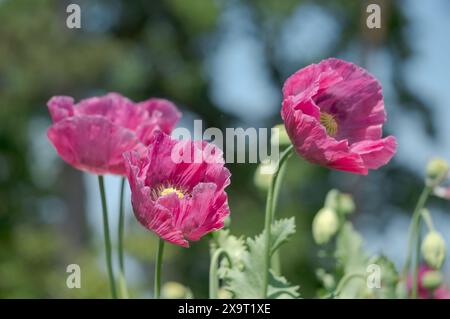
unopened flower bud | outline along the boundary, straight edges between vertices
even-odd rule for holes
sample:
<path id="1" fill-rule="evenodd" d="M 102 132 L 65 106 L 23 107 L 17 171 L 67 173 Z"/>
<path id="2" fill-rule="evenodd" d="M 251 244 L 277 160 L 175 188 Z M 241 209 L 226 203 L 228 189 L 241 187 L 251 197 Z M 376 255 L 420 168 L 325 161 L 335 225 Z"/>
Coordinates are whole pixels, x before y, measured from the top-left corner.
<path id="1" fill-rule="evenodd" d="M 192 295 L 189 289 L 183 285 L 177 282 L 173 282 L 169 281 L 163 285 L 161 292 L 162 297 L 166 299 L 183 299 L 188 298 Z"/>
<path id="2" fill-rule="evenodd" d="M 355 205 L 352 196 L 349 194 L 339 192 L 338 190 L 332 189 L 327 195 L 325 201 L 325 207 L 335 210 L 339 215 L 344 216 L 351 213 L 355 210 Z"/>
<path id="3" fill-rule="evenodd" d="M 439 287 L 443 282 L 443 277 L 440 271 L 428 271 L 423 275 L 422 280 L 422 286 L 427 289 L 432 290 L 433 290 Z"/>
<path id="4" fill-rule="evenodd" d="M 335 288 L 336 284 L 334 277 L 334 276 L 328 273 L 326 273 L 324 269 L 318 269 L 316 272 L 318 279 L 322 281 L 323 285 L 326 290 L 331 290 Z"/>
<path id="5" fill-rule="evenodd" d="M 338 217 L 335 211 L 329 208 L 322 208 L 316 215 L 313 221 L 312 227 L 312 231 L 315 242 L 320 245 L 327 243 L 336 233 L 338 229 L 339 223 Z"/>
<path id="6" fill-rule="evenodd" d="M 441 158 L 435 158 L 430 161 L 427 165 L 426 171 L 428 180 L 435 185 L 437 185 L 443 181 L 447 177 L 449 170 L 449 165 L 447 161 Z"/>
<path id="7" fill-rule="evenodd" d="M 439 233 L 435 231 L 430 231 L 425 237 L 422 243 L 421 249 L 423 257 L 427 264 L 431 267 L 435 269 L 439 269 L 442 265 L 444 261 L 446 253 L 446 246 L 445 242 L 443 238 Z"/>
<path id="8" fill-rule="evenodd" d="M 337 210 L 340 214 L 344 215 L 353 213 L 354 209 L 355 211 L 355 205 L 352 196 L 349 194 L 347 194 L 341 193 L 339 197 L 338 198 L 338 206 Z"/>
<path id="9" fill-rule="evenodd" d="M 290 139 L 283 124 L 277 124 L 279 125 L 275 125 L 272 129 L 271 143 L 272 145 L 287 146 L 291 144 Z"/>
<path id="10" fill-rule="evenodd" d="M 272 181 L 272 177 L 275 170 L 276 164 L 271 164 L 261 163 L 257 168 L 255 172 L 254 179 L 254 184 L 260 189 L 264 191 L 268 191 L 271 181 Z"/>
<path id="11" fill-rule="evenodd" d="M 339 191 L 335 189 L 331 189 L 327 194 L 325 199 L 325 203 L 324 206 L 331 209 L 336 210 L 338 206 L 338 201 Z"/>

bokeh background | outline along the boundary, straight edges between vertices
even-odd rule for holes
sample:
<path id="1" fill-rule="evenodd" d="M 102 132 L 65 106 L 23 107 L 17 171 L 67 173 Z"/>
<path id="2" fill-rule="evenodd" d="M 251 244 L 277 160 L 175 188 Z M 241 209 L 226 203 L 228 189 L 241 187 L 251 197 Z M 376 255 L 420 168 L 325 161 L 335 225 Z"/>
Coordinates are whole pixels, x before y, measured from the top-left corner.
<path id="1" fill-rule="evenodd" d="M 369 69 L 382 83 L 388 116 L 385 134 L 396 134 L 399 144 L 398 154 L 390 164 L 364 177 L 332 171 L 306 163 L 297 157 L 291 159 L 279 203 L 278 216 L 295 216 L 298 230 L 293 239 L 281 249 L 282 271 L 291 282 L 300 284 L 302 296 L 313 297 L 318 287 L 315 270 L 321 263 L 310 232 L 312 216 L 321 207 L 327 190 L 334 187 L 354 195 L 358 208 L 352 219 L 365 238 L 365 247 L 371 253 L 383 252 L 400 266 L 405 256 L 407 229 L 410 215 L 422 187 L 426 162 L 435 155 L 450 159 L 450 59 L 450 2 L 443 0 L 368 1 L 230 0 L 166 0 L 162 1 L 88 0 L 0 0 L 0 298 L 27 297 L 109 297 L 103 250 L 100 201 L 95 177 L 76 171 L 59 159 L 46 137 L 46 130 L 51 123 L 45 104 L 52 95 L 71 95 L 77 99 L 117 91 L 137 101 L 153 96 L 171 98 L 185 114 L 178 126 L 191 128 L 194 119 L 202 119 L 206 127 L 270 127 L 280 122 L 281 87 L 284 80 L 297 69 L 331 56 L 347 59 Z M 231 232 L 236 235 L 256 235 L 263 229 L 265 193 L 254 185 L 255 164 L 229 164 L 232 174 L 229 201 L 232 212 Z M 150 298 L 157 238 L 138 224 L 128 204 L 126 232 L 127 276 L 133 297 Z M 167 249 L 163 279 L 181 282 L 191 288 L 195 297 L 207 297 L 209 259 L 208 237 L 187 249 L 171 246 Z M 450 243 L 450 223 L 449 202 L 433 199 L 429 204 L 437 228 Z M 119 178 L 107 176 L 106 181 L 112 233 L 116 240 Z M 365 25 L 366 5 L 377 2 L 382 8 L 382 28 L 370 30 Z M 66 265 L 79 263 L 82 273 L 82 288 L 70 290 L 66 286 Z M 71 2 L 81 5 L 81 29 L 68 29 L 66 8 Z"/>

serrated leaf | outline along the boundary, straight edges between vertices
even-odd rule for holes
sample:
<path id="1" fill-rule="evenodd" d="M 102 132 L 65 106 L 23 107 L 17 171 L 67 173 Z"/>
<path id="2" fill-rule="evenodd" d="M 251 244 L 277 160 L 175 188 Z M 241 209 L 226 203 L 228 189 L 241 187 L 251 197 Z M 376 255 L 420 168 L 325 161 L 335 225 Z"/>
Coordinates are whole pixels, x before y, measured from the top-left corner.
<path id="1" fill-rule="evenodd" d="M 270 271 L 269 285 L 268 290 L 268 294 L 269 298 L 274 299 L 295 299 L 300 296 L 298 292 L 300 286 L 291 285 L 284 277 L 277 275 L 272 271 Z"/>
<path id="2" fill-rule="evenodd" d="M 237 268 L 242 268 L 242 256 L 246 250 L 244 239 L 242 237 L 238 237 L 231 235 L 229 229 L 225 230 L 221 230 L 216 232 L 212 244 L 212 251 L 218 248 L 224 249 L 225 251 L 232 260 L 233 265 Z M 218 271 L 218 275 L 222 279 L 226 277 L 226 274 L 230 267 L 229 261 L 225 258 L 221 260 Z"/>
<path id="3" fill-rule="evenodd" d="M 263 284 L 264 264 L 264 233 L 252 238 L 247 238 L 246 243 L 246 249 L 241 255 L 241 267 L 237 267 L 233 264 L 231 268 L 226 273 L 226 283 L 225 288 L 231 292 L 235 298 L 261 298 L 261 293 Z M 282 276 L 277 276 L 271 271 L 269 281 L 268 298 L 296 298 L 299 296 L 298 291 L 299 287 L 290 285 L 288 281 Z M 271 251 L 272 255 L 281 244 L 288 240 L 291 235 L 295 233 L 295 223 L 293 218 L 280 220 L 275 222 L 272 228 L 272 244 Z"/>
<path id="4" fill-rule="evenodd" d="M 231 235 L 229 229 L 217 231 L 213 243 L 213 249 L 220 247 L 226 251 L 233 261 L 240 261 L 243 253 L 246 249 L 244 240 L 242 237 L 238 237 Z"/>
<path id="5" fill-rule="evenodd" d="M 272 226 L 272 237 L 271 242 L 272 246 L 271 253 L 272 254 L 285 242 L 289 239 L 289 237 L 295 234 L 295 221 L 294 217 L 287 219 L 281 219 L 276 221 Z"/>

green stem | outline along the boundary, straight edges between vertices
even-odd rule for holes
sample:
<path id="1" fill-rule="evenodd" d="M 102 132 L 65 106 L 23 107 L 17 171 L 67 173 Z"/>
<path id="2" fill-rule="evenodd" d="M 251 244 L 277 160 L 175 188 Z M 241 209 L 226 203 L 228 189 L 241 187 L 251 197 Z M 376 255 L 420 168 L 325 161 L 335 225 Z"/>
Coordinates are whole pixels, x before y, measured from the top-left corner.
<path id="1" fill-rule="evenodd" d="M 110 234 L 109 229 L 108 214 L 104 184 L 104 180 L 103 176 L 99 175 L 98 177 L 98 181 L 100 192 L 102 205 L 103 219 L 104 240 L 105 244 L 106 262 L 109 280 L 112 298 L 116 299 L 117 297 L 115 282 L 112 263 L 112 255 Z"/>
<path id="2" fill-rule="evenodd" d="M 413 270 L 413 278 L 412 297 L 415 298 L 417 297 L 418 283 L 418 269 L 419 259 L 420 255 L 417 250 L 418 242 L 420 246 L 420 229 L 421 213 L 425 205 L 426 201 L 432 190 L 431 186 L 426 185 L 423 190 L 421 194 L 414 210 L 411 223 L 409 228 L 408 239 L 408 245 L 407 256 L 403 270 L 403 278 L 407 278 L 410 268 L 413 255 L 413 247 L 415 247 L 416 255 L 414 259 Z"/>
<path id="3" fill-rule="evenodd" d="M 286 165 L 283 165 L 280 169 L 279 177 L 278 178 L 274 188 L 273 202 L 272 215 L 272 221 L 273 221 L 275 217 L 275 213 L 278 201 L 279 194 L 282 182 L 286 168 Z M 281 265 L 279 251 L 275 251 L 271 259 L 271 267 L 275 274 L 280 275 L 281 273 Z"/>
<path id="4" fill-rule="evenodd" d="M 160 298 L 161 283 L 161 272 L 163 256 L 164 248 L 164 240 L 161 238 L 159 238 L 156 261 L 155 269 L 154 288 L 154 296 L 155 300 Z"/>
<path id="5" fill-rule="evenodd" d="M 263 284 L 262 299 L 267 297 L 269 277 L 269 271 L 271 260 L 271 230 L 272 222 L 274 215 L 274 202 L 275 190 L 280 172 L 285 164 L 287 160 L 291 155 L 293 151 L 293 147 L 291 144 L 281 155 L 276 169 L 272 177 L 267 196 L 265 216 L 264 237 L 265 235 L 265 252 L 263 280 Z"/>
<path id="6" fill-rule="evenodd" d="M 425 222 L 426 225 L 428 229 L 429 232 L 434 231 L 434 226 L 431 215 L 427 209 L 422 209 L 421 213 L 422 217 L 422 218 Z"/>
<path id="7" fill-rule="evenodd" d="M 224 249 L 220 248 L 213 252 L 211 259 L 209 274 L 209 298 L 212 299 L 217 299 L 218 297 L 218 284 L 219 278 L 218 280 L 217 272 L 219 265 L 219 260 L 221 255 L 223 254 L 227 259 L 230 264 L 230 268 L 232 265 L 232 261 L 230 257 Z"/>
<path id="8" fill-rule="evenodd" d="M 419 216 L 418 226 L 417 224 L 416 232 L 415 251 L 413 267 L 413 278 L 412 293 L 412 297 L 413 299 L 417 299 L 418 293 L 419 280 L 418 278 L 419 274 L 420 254 L 420 250 L 421 228 L 421 220 Z"/>
<path id="9" fill-rule="evenodd" d="M 122 177 L 121 182 L 120 189 L 119 212 L 118 235 L 118 247 L 119 269 L 119 287 L 122 298 L 128 299 L 128 293 L 125 274 L 124 259 L 124 251 L 123 247 L 124 237 L 124 224 L 125 220 L 124 213 L 124 198 L 126 179 Z"/>

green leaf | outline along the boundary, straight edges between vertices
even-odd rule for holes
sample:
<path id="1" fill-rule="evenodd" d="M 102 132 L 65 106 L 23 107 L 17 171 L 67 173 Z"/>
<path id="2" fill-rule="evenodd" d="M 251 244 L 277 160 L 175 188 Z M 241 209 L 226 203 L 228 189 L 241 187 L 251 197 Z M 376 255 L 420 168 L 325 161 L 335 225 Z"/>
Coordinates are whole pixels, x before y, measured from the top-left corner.
<path id="1" fill-rule="evenodd" d="M 300 296 L 298 292 L 300 286 L 291 285 L 284 277 L 277 275 L 272 271 L 270 271 L 269 283 L 268 292 L 268 297 L 272 299 L 295 299 Z"/>
<path id="2" fill-rule="evenodd" d="M 371 265 L 375 265 L 379 267 L 379 271 L 373 273 L 372 275 L 380 275 L 380 288 L 367 288 L 368 292 L 368 297 L 375 298 L 392 299 L 397 297 L 396 291 L 399 278 L 399 274 L 393 262 L 383 255 L 375 256 L 370 259 L 368 263 Z"/>
<path id="3" fill-rule="evenodd" d="M 355 272 L 364 268 L 364 272 L 367 258 L 364 253 L 362 248 L 363 246 L 363 240 L 360 234 L 355 230 L 350 222 L 346 222 L 342 227 L 338 235 L 336 245 L 336 250 L 335 254 L 339 264 L 343 269 L 345 273 Z"/>
<path id="4" fill-rule="evenodd" d="M 272 226 L 272 232 L 271 245 L 272 243 L 271 254 L 273 254 L 284 242 L 288 241 L 289 237 L 295 234 L 296 229 L 295 228 L 295 221 L 294 217 L 287 219 L 283 219 L 275 221 Z"/>
<path id="5" fill-rule="evenodd" d="M 233 265 L 237 268 L 242 268 L 242 257 L 246 250 L 244 239 L 242 237 L 238 237 L 231 235 L 229 229 L 225 230 L 221 230 L 214 233 L 214 239 L 211 246 L 212 250 L 213 251 L 218 248 L 224 249 L 231 259 Z M 226 258 L 223 258 L 220 263 L 218 271 L 219 278 L 225 278 L 227 273 L 230 268 L 230 264 Z"/>
<path id="6" fill-rule="evenodd" d="M 239 258 L 237 258 L 237 264 L 233 263 L 232 267 L 227 271 L 225 271 L 225 289 L 229 290 L 235 298 L 261 298 L 261 294 L 263 282 L 264 264 L 264 232 L 254 238 L 247 238 L 244 252 L 241 250 L 241 246 L 237 245 L 240 249 Z M 299 297 L 298 286 L 292 286 L 284 277 L 276 275 L 271 271 L 269 281 L 268 298 L 295 298 Z M 294 218 L 278 220 L 273 224 L 272 231 L 272 242 L 271 253 L 273 254 L 282 244 L 288 240 L 291 235 L 295 233 L 295 225 Z M 230 240 L 221 239 L 222 245 L 230 243 Z M 223 246 L 219 246 L 225 249 L 227 249 Z M 231 242 L 235 242 L 234 238 Z"/>
<path id="7" fill-rule="evenodd" d="M 357 273 L 366 274 L 367 258 L 363 251 L 363 240 L 360 234 L 355 230 L 350 222 L 345 222 L 342 227 L 337 237 L 336 248 L 335 254 L 339 265 L 342 269 L 343 275 Z M 344 298 L 358 298 L 366 286 L 365 281 L 354 279 L 349 281 L 342 290 L 339 297 Z"/>
<path id="8" fill-rule="evenodd" d="M 336 257 L 344 275 L 353 274 L 362 274 L 366 276 L 366 280 L 356 279 L 349 281 L 341 291 L 339 298 L 396 298 L 396 289 L 399 279 L 399 275 L 392 261 L 384 256 L 375 256 L 369 259 L 363 250 L 363 240 L 360 234 L 355 230 L 350 222 L 346 222 L 342 227 L 338 236 L 336 246 Z M 376 276 L 381 276 L 378 280 Z M 374 286 L 370 287 L 369 283 Z"/>

